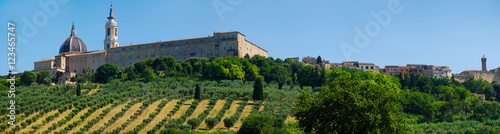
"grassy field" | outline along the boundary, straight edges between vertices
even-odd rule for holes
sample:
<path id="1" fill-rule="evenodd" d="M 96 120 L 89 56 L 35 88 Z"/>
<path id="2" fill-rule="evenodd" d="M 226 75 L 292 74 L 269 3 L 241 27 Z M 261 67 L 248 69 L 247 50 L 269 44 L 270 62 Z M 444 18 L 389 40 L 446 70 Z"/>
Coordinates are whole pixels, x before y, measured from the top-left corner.
<path id="1" fill-rule="evenodd" d="M 155 112 L 156 107 L 157 109 L 158 104 L 160 104 L 162 100 L 167 99 L 165 98 L 163 99 L 158 100 L 151 104 L 145 109 L 143 109 L 143 112 L 139 115 L 137 119 L 136 119 L 128 125 L 127 126 L 122 132 L 127 132 L 134 129 L 135 127 L 141 123 L 142 123 L 143 120 L 148 118 L 151 113 Z"/>
<path id="2" fill-rule="evenodd" d="M 256 107 L 253 105 L 254 101 L 253 100 L 249 100 L 251 101 L 248 101 L 248 103 L 245 107 L 240 117 L 240 118 L 231 129 L 231 130 L 236 131 L 241 127 L 242 123 L 241 119 L 247 117 L 250 113 L 250 111 L 254 108 L 252 107 Z"/>
<path id="3" fill-rule="evenodd" d="M 53 123 L 57 123 L 59 120 L 63 119 L 68 115 L 69 115 L 70 112 L 71 114 L 71 110 L 66 110 L 57 117 L 52 120 L 39 128 L 40 129 L 36 131 L 38 132 L 42 132 L 46 130 L 48 130 L 48 129 Z"/>
<path id="4" fill-rule="evenodd" d="M 64 124 L 56 128 L 53 132 L 58 132 L 66 127 L 71 123 L 80 119 L 78 118 L 90 109 L 89 107 L 88 107 L 84 109 L 79 112 L 77 112 L 79 113 L 75 115 L 72 119 L 68 121 Z"/>
<path id="5" fill-rule="evenodd" d="M 142 102 L 135 103 L 120 117 L 113 123 L 106 127 L 106 123 L 126 106 L 130 101 L 118 105 L 112 108 L 108 114 L 107 114 L 87 131 L 83 133 L 93 132 L 101 128 L 104 128 L 103 133 L 111 132 L 129 120 L 132 122 L 120 131 L 121 133 L 130 131 L 137 127 L 145 119 L 149 118 L 149 114 L 153 113 L 160 103 L 168 98 L 163 98 L 152 103 L 146 108 L 143 111 L 135 120 L 131 120 L 130 117 L 139 110 L 142 105 Z M 247 105 L 244 108 L 238 120 L 233 127 L 229 129 L 225 128 L 223 120 L 224 118 L 232 116 L 236 111 L 242 100 L 233 100 L 229 109 L 224 114 L 221 121 L 212 129 L 208 130 L 205 122 L 203 120 L 200 125 L 196 130 L 201 132 L 206 131 L 214 132 L 215 131 L 226 131 L 231 130 L 236 131 L 241 127 L 242 123 L 241 119 L 243 119 L 249 115 L 251 110 L 255 107 L 259 107 L 259 111 L 262 111 L 267 100 L 260 105 L 254 105 L 254 100 L 249 100 Z M 52 120 L 44 124 L 42 122 L 45 118 L 59 111 L 54 110 L 45 114 L 36 121 L 32 123 L 25 128 L 20 130 L 18 133 L 26 132 L 27 133 L 31 132 L 40 133 L 46 130 L 53 124 L 65 118 L 72 110 L 67 110 Z M 173 99 L 168 102 L 161 110 L 139 133 L 146 133 L 154 127 L 165 118 L 168 118 L 168 114 L 174 107 L 179 99 Z M 99 109 L 83 120 L 76 126 L 66 133 L 74 133 L 78 131 L 91 120 L 95 118 L 101 114 L 103 110 L 112 106 L 109 104 Z M 76 114 L 73 118 L 49 133 L 59 132 L 73 122 L 80 120 L 80 117 L 90 109 L 87 107 Z M 209 105 L 209 99 L 200 101 L 192 115 L 187 119 L 195 118 L 206 110 Z M 179 118 L 190 106 L 195 99 L 190 99 L 185 101 L 176 113 L 172 115 L 171 119 Z M 226 102 L 226 100 L 218 100 L 211 111 L 206 118 L 215 117 Z M 31 126 L 39 125 L 39 128 L 35 132 Z M 293 117 L 289 117 L 285 121 L 295 121 Z M 38 113 L 34 113 L 28 117 L 25 117 L 24 120 L 34 116 Z M 10 127 L 6 130 L 10 131 L 13 127 Z M 182 123 L 187 125 L 187 122 Z M 159 134 L 159 131 L 155 132 Z"/>
<path id="6" fill-rule="evenodd" d="M 35 130 L 31 128 L 33 127 L 31 126 L 36 125 L 42 124 L 42 121 L 46 119 L 44 118 L 46 118 L 51 115 L 53 115 L 57 112 L 59 111 L 56 110 L 52 110 L 54 111 L 51 111 L 47 113 L 46 113 L 42 116 L 39 118 L 38 118 L 36 122 L 33 122 L 25 128 L 20 130 L 19 133 L 27 132 L 25 133 L 27 133 L 31 131 L 33 131 Z M 39 132 L 38 130 L 35 132 Z"/>
<path id="7" fill-rule="evenodd" d="M 145 133 L 155 127 L 156 124 L 160 122 L 160 121 L 166 117 L 167 117 L 167 114 L 173 109 L 175 105 L 178 100 L 179 99 L 176 99 L 172 100 L 166 104 L 155 118 L 141 131 L 141 133 Z"/>
<path id="8" fill-rule="evenodd" d="M 236 100 L 232 102 L 230 107 L 225 113 L 221 120 L 211 131 L 223 130 L 227 130 L 224 126 L 223 118 L 224 120 L 227 116 L 228 117 L 232 116 L 235 113 L 237 108 L 240 104 L 238 104 L 242 101 L 240 100 Z"/>
<path id="9" fill-rule="evenodd" d="M 181 107 L 179 109 L 172 117 L 174 119 L 178 118 L 183 114 L 185 113 L 188 108 L 189 108 L 191 104 L 194 100 L 195 99 L 193 99 L 185 101 Z"/>
<path id="10" fill-rule="evenodd" d="M 102 110 L 107 109 L 105 108 L 111 107 L 112 104 L 109 104 L 105 106 L 96 110 L 96 111 L 89 116 L 87 117 L 83 120 L 75 127 L 72 130 L 67 133 L 72 133 L 76 132 L 80 130 L 80 128 L 83 128 L 87 123 L 89 121 L 100 115 L 102 112 Z M 74 118 L 78 118 L 81 116 L 74 116 L 76 117 L 72 117 Z"/>
<path id="11" fill-rule="evenodd" d="M 201 114 L 201 112 L 202 114 L 204 110 L 206 110 L 209 105 L 207 104 L 209 104 L 209 100 L 202 100 L 198 105 L 194 112 L 193 113 L 188 119 L 193 118 L 197 118 L 197 116 Z M 186 124 L 187 124 L 187 122 L 183 123 Z"/>
<path id="12" fill-rule="evenodd" d="M 29 119 L 33 117 L 40 112 L 35 112 L 37 113 L 32 113 L 30 116 L 22 118 L 23 119 L 18 119 L 16 115 L 16 120 L 17 118 L 16 122 L 20 122 L 18 123 L 25 121 L 27 119 Z M 6 128 L 4 132 L 7 132 L 12 130 L 15 126 L 11 126 L 9 124 L 7 130 Z"/>
<path id="13" fill-rule="evenodd" d="M 142 101 L 141 103 L 137 103 L 133 105 L 130 109 L 126 111 L 124 115 L 121 117 L 115 122 L 109 126 L 103 131 L 104 133 L 113 131 L 115 129 L 118 127 L 119 127 L 129 119 L 130 119 L 130 116 L 134 114 L 138 109 L 139 111 L 141 104 L 142 106 Z"/>
<path id="14" fill-rule="evenodd" d="M 129 101 L 126 102 L 118 105 L 110 111 L 107 115 L 103 117 L 104 118 L 92 126 L 92 128 L 91 128 L 86 132 L 92 132 L 104 126 L 106 122 L 114 116 L 115 116 L 115 114 L 120 112 L 123 107 L 126 106 L 126 105 Z"/>
<path id="15" fill-rule="evenodd" d="M 215 105 L 211 112 L 208 114 L 207 118 L 214 117 L 217 115 L 218 111 L 218 109 L 222 109 L 222 106 L 223 108 L 225 102 L 227 101 L 225 100 L 218 100 Z M 200 125 L 197 129 L 198 130 L 207 130 L 207 127 L 205 122 L 203 120 Z"/>

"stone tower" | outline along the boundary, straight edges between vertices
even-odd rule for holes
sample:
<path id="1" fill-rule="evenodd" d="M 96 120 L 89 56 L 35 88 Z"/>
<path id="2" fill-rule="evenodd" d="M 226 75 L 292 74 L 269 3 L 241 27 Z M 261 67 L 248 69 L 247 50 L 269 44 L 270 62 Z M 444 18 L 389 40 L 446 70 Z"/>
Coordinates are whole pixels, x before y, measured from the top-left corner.
<path id="1" fill-rule="evenodd" d="M 115 21 L 115 17 L 113 13 L 113 8 L 111 3 L 111 5 L 110 12 L 108 17 L 107 18 L 108 20 L 105 27 L 106 30 L 104 44 L 104 49 L 106 50 L 109 48 L 118 47 L 119 45 L 119 41 L 117 35 L 117 29 L 118 27 L 116 22 Z"/>
<path id="2" fill-rule="evenodd" d="M 481 59 L 482 65 L 482 71 L 487 71 L 486 64 L 486 59 L 484 55 L 483 56 Z"/>

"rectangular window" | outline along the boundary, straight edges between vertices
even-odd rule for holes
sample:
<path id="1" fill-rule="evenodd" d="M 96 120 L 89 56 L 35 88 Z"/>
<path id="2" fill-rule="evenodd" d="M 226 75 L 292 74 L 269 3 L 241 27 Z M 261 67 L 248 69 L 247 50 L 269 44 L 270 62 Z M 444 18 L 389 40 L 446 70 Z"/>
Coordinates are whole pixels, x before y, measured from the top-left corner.
<path id="1" fill-rule="evenodd" d="M 137 49 L 141 48 L 139 47 L 141 46 L 137 46 Z"/>
<path id="2" fill-rule="evenodd" d="M 141 58 L 139 57 L 141 56 L 137 56 L 137 59 Z"/>
<path id="3" fill-rule="evenodd" d="M 132 50 L 133 48 L 134 47 L 129 47 L 129 50 Z"/>
<path id="4" fill-rule="evenodd" d="M 154 54 L 150 56 L 153 58 L 156 56 Z"/>

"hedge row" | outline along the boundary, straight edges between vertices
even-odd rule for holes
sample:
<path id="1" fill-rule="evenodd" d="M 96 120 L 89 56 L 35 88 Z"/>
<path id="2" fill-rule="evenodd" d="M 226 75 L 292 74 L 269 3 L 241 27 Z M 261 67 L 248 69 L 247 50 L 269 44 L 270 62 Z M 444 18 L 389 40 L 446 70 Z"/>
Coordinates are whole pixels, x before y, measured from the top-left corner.
<path id="1" fill-rule="evenodd" d="M 223 120 L 224 124 L 225 127 L 229 129 L 229 128 L 233 127 L 236 122 L 237 122 L 240 117 L 242 112 L 247 104 L 247 103 L 245 100 L 243 103 L 242 101 L 236 111 L 236 113 L 229 117 L 227 117 Z"/>
<path id="2" fill-rule="evenodd" d="M 222 109 L 220 109 L 220 110 L 216 116 L 216 117 L 209 118 L 205 119 L 205 122 L 209 128 L 210 129 L 211 129 L 221 121 L 226 111 L 227 110 L 229 109 L 232 103 L 237 97 L 237 96 L 233 94 L 234 95 L 230 95 L 226 100 L 226 103 L 224 105 Z"/>
<path id="3" fill-rule="evenodd" d="M 133 134 L 137 133 L 153 120 L 156 116 L 161 110 L 170 100 L 171 99 L 166 99 L 168 100 L 162 100 L 162 101 L 155 110 L 155 112 L 151 113 L 147 119 L 143 119 L 142 123 L 135 127 L 134 130 L 129 131 L 126 133 L 135 133 Z"/>
<path id="4" fill-rule="evenodd" d="M 167 117 L 166 117 L 161 121 L 155 125 L 155 127 L 147 132 L 148 134 L 150 133 L 154 133 L 159 130 L 162 126 L 166 125 L 166 122 L 168 122 L 170 117 L 174 115 L 179 109 L 182 105 L 183 103 L 186 99 L 187 98 L 185 98 L 181 99 L 182 100 L 175 102 L 178 104 L 176 104 L 174 109 L 170 111 L 171 112 L 167 114 Z M 174 96 L 177 97 L 181 97 L 179 96 Z"/>
<path id="5" fill-rule="evenodd" d="M 99 103 L 98 105 L 90 107 L 86 113 L 83 114 L 85 115 L 80 116 L 80 119 L 69 124 L 68 125 L 68 126 L 58 132 L 54 132 L 54 134 L 63 134 L 68 132 L 78 125 L 89 116 L 97 110 L 104 107 L 107 104 L 105 103 Z M 67 121 L 71 120 L 71 118 L 66 118 Z"/>

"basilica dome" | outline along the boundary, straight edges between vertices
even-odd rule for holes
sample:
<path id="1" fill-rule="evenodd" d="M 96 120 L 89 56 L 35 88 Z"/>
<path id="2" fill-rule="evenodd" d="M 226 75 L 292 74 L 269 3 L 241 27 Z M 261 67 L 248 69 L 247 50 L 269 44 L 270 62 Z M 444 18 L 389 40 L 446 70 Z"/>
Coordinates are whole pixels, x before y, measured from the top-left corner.
<path id="1" fill-rule="evenodd" d="M 84 42 L 80 38 L 76 36 L 76 31 L 74 25 L 73 26 L 71 32 L 70 37 L 67 38 L 62 44 L 59 51 L 59 54 L 69 52 L 87 52 L 87 48 Z"/>

